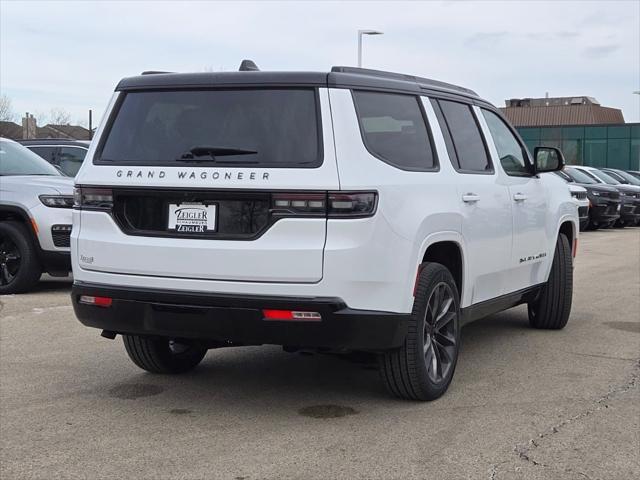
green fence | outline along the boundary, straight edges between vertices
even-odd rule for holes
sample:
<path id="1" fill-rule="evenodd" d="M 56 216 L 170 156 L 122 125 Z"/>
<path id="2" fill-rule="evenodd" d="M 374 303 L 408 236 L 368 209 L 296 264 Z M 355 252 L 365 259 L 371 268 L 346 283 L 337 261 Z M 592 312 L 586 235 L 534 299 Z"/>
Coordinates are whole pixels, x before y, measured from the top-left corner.
<path id="1" fill-rule="evenodd" d="M 640 170 L 640 123 L 633 123 L 629 124 L 576 126 L 548 127 L 521 127 L 517 128 L 531 152 L 535 146 L 553 146 L 561 149 L 568 164 L 586 165 L 597 167 L 608 167 L 629 170 Z"/>

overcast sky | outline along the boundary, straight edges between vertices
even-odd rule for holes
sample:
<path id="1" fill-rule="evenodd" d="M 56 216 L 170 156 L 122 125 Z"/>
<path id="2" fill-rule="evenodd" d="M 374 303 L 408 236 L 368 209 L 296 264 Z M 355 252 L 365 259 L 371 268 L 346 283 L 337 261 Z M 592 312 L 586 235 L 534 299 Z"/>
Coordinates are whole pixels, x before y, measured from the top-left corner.
<path id="1" fill-rule="evenodd" d="M 626 122 L 640 122 L 640 96 L 631 93 L 640 89 L 640 1 L 407 2 L 194 2 L 160 1 L 138 2 L 12 2 L 0 0 L 0 91 L 11 98 L 15 112 L 47 113 L 55 106 L 71 111 L 73 123 L 86 118 L 89 107 L 99 119 L 118 79 L 148 70 L 193 71 L 235 70 L 243 58 L 253 59 L 262 70 L 327 70 L 333 65 L 356 65 L 357 29 L 369 28 L 383 30 L 384 36 L 365 37 L 363 61 L 365 67 L 415 74 L 467 86 L 499 106 L 508 98 L 527 97 L 590 95 L 606 106 L 622 108 Z"/>

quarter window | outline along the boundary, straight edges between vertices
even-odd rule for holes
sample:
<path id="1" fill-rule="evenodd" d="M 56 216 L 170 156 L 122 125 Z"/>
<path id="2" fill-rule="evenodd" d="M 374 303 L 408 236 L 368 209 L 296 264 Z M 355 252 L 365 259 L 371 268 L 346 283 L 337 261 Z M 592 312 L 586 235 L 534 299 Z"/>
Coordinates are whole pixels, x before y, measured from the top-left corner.
<path id="1" fill-rule="evenodd" d="M 494 142 L 501 164 L 507 174 L 517 176 L 527 176 L 531 174 L 528 165 L 527 157 L 523 147 L 508 127 L 500 117 L 493 112 L 483 109 L 481 109 Z"/>
<path id="2" fill-rule="evenodd" d="M 354 91 L 353 95 L 363 139 L 366 147 L 373 155 L 387 163 L 404 170 L 419 171 L 434 170 L 437 165 L 430 135 L 418 97 L 409 95 L 360 91 Z"/>
<path id="3" fill-rule="evenodd" d="M 29 149 L 44 159 L 51 163 L 54 161 L 54 154 L 56 147 L 44 146 L 28 146 Z"/>
<path id="4" fill-rule="evenodd" d="M 485 145 L 473 113 L 469 105 L 451 101 L 441 100 L 439 102 L 449 130 L 451 135 L 457 156 L 457 169 L 466 173 L 491 173 L 493 169 L 487 153 Z"/>
<path id="5" fill-rule="evenodd" d="M 78 147 L 61 147 L 61 150 L 59 160 L 59 165 L 62 171 L 68 176 L 74 177 L 80 168 L 87 152 L 85 149 Z"/>

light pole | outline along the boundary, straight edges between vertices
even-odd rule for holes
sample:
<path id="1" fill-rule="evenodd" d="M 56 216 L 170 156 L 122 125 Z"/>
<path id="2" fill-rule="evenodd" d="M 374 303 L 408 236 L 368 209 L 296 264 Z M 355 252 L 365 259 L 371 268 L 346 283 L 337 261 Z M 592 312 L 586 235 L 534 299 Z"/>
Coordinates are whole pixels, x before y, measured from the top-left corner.
<path id="1" fill-rule="evenodd" d="M 358 30 L 358 67 L 361 68 L 362 66 L 362 36 L 365 35 L 381 35 L 384 33 L 380 31 L 370 30 Z"/>

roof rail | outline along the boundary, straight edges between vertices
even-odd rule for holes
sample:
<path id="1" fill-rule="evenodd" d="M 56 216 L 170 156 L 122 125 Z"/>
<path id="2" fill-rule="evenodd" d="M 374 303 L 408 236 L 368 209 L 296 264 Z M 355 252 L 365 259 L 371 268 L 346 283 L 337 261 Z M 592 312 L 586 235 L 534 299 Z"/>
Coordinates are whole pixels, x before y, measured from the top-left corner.
<path id="1" fill-rule="evenodd" d="M 419 86 L 427 88 L 431 87 L 440 89 L 444 89 L 466 94 L 467 95 L 478 96 L 475 91 L 466 88 L 440 81 L 406 74 L 354 67 L 342 66 L 333 66 L 331 72 L 353 74 L 390 79 L 417 83 Z"/>
<path id="2" fill-rule="evenodd" d="M 143 75 L 149 75 L 162 74 L 173 73 L 175 72 L 163 71 L 155 71 L 152 70 L 148 71 L 144 71 L 140 74 Z"/>

